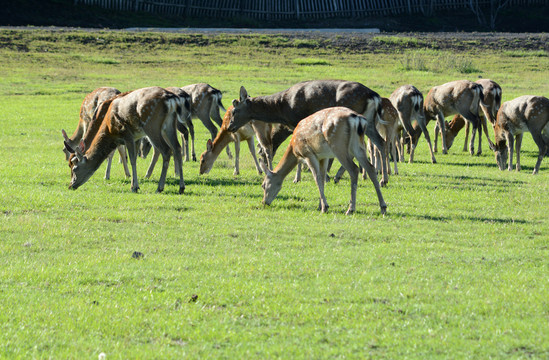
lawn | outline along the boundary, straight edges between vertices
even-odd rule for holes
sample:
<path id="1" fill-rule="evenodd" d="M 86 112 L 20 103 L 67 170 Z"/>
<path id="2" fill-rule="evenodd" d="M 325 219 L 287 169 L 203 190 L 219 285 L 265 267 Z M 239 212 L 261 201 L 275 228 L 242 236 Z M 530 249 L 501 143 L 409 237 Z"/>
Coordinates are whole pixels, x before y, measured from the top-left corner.
<path id="1" fill-rule="evenodd" d="M 88 182 L 74 192 L 68 189 L 71 174 L 62 152 L 61 128 L 71 134 L 76 126 L 83 96 L 99 86 L 112 86 L 124 91 L 154 85 L 166 87 L 206 82 L 223 91 L 223 102 L 227 108 L 243 84 L 251 96 L 272 94 L 302 80 L 332 78 L 359 81 L 386 97 L 399 86 L 410 82 L 426 94 L 430 87 L 452 80 L 490 78 L 502 85 L 504 102 L 525 94 L 549 96 L 549 57 L 543 51 L 443 50 L 398 50 L 371 53 L 324 46 L 309 39 L 294 39 L 281 36 L 193 35 L 71 31 L 65 32 L 0 30 L 0 296 L 0 359 L 56 358 L 95 359 L 103 352 L 107 359 L 220 358 L 495 359 L 549 358 L 549 159 L 543 160 L 539 175 L 531 176 L 538 152 L 529 134 L 524 135 L 521 172 L 499 171 L 486 142 L 481 157 L 462 152 L 464 133 L 458 136 L 448 155 L 437 154 L 437 164 L 431 164 L 426 140 L 420 139 L 413 164 L 403 163 L 382 192 L 389 209 L 382 217 L 371 182 L 359 181 L 356 214 L 344 216 L 350 196 L 350 178 L 326 185 L 329 213 L 317 213 L 318 191 L 310 173 L 304 173 L 302 183 L 294 184 L 289 177 L 271 207 L 263 207 L 261 183 L 246 146 L 242 143 L 240 176 L 233 176 L 233 163 L 223 152 L 209 174 L 200 176 L 198 162 L 184 162 L 185 194 L 178 195 L 177 179 L 170 168 L 164 193 L 155 194 L 160 165 L 149 180 L 143 179 L 149 160 L 138 159 L 141 191 L 134 195 L 120 165 L 114 161 L 110 181 L 103 180 L 105 163 Z M 196 119 L 197 153 L 203 153 L 209 133 Z"/>

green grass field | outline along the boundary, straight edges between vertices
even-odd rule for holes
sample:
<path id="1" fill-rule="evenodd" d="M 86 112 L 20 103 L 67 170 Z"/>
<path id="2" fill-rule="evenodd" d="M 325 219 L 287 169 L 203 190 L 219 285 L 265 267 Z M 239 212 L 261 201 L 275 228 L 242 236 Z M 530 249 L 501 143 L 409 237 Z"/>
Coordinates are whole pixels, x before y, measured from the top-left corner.
<path id="1" fill-rule="evenodd" d="M 399 163 L 400 176 L 391 176 L 388 187 L 382 189 L 389 211 L 382 218 L 371 182 L 359 181 L 357 213 L 345 217 L 350 195 L 350 179 L 326 186 L 329 214 L 317 213 L 318 192 L 310 173 L 305 173 L 302 182 L 294 185 L 289 177 L 271 207 L 262 206 L 261 176 L 257 175 L 247 148 L 243 143 L 240 176 L 233 176 L 233 164 L 223 152 L 209 175 L 199 176 L 198 162 L 183 163 L 186 193 L 178 196 L 177 180 L 170 168 L 165 193 L 155 194 L 160 165 L 150 180 L 143 179 L 149 160 L 138 159 L 141 191 L 134 195 L 119 163 L 114 163 L 110 181 L 103 180 L 105 165 L 77 191 L 69 191 L 70 172 L 62 152 L 61 128 L 73 133 L 83 97 L 98 86 L 113 86 L 123 91 L 148 86 L 180 86 L 204 81 L 223 91 L 226 108 L 244 84 L 251 96 L 272 94 L 302 80 L 332 78 L 359 81 L 386 97 L 401 84 L 412 83 L 426 94 L 431 86 L 458 79 L 492 78 L 502 86 L 504 102 L 522 94 L 549 95 L 549 57 L 541 51 L 503 52 L 469 50 L 457 53 L 437 51 L 390 51 L 373 54 L 302 45 L 308 41 L 277 36 L 211 36 L 1 30 L 0 39 L 0 358 L 97 359 L 101 352 L 109 359 L 223 358 L 492 359 L 549 359 L 549 159 L 545 159 L 537 176 L 531 174 L 538 152 L 529 133 L 524 136 L 521 173 L 499 171 L 486 142 L 480 158 L 462 152 L 464 135 L 460 133 L 448 155 L 437 154 L 438 164 L 431 164 L 426 142 L 421 138 L 414 164 Z M 204 150 L 208 132 L 197 119 L 197 153 Z M 132 258 L 133 252 L 142 252 L 143 258 Z"/>

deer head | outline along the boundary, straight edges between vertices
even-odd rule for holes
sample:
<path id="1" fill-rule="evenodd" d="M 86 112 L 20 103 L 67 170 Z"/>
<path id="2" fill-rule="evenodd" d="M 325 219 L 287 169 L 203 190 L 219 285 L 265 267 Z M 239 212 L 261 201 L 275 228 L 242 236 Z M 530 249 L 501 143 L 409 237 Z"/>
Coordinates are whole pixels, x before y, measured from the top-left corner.
<path id="1" fill-rule="evenodd" d="M 240 99 L 238 100 L 234 99 L 232 103 L 233 109 L 231 112 L 231 118 L 228 125 L 228 131 L 234 132 L 242 126 L 248 122 L 252 120 L 252 116 L 250 107 L 251 99 L 248 94 L 245 88 L 241 85 L 240 92 Z"/>
<path id="2" fill-rule="evenodd" d="M 283 181 L 283 178 L 276 176 L 277 174 L 270 170 L 267 164 L 264 159 L 260 159 L 259 162 L 260 166 L 265 174 L 264 180 L 262 184 L 262 187 L 264 191 L 264 197 L 262 203 L 265 205 L 270 205 L 277 195 L 281 189 Z"/>
<path id="3" fill-rule="evenodd" d="M 83 141 L 74 149 L 65 141 L 65 146 L 67 150 L 70 154 L 69 161 L 69 166 L 71 169 L 71 182 L 68 188 L 75 190 L 84 183 L 93 175 L 94 171 L 90 169 L 89 163 L 87 158 L 85 154 L 85 146 Z"/>
<path id="4" fill-rule="evenodd" d="M 217 157 L 213 152 L 213 144 L 210 138 L 207 142 L 207 147 L 205 152 L 201 155 L 200 160 L 200 170 L 199 172 L 202 176 L 202 174 L 207 174 L 212 168 L 214 162 Z"/>

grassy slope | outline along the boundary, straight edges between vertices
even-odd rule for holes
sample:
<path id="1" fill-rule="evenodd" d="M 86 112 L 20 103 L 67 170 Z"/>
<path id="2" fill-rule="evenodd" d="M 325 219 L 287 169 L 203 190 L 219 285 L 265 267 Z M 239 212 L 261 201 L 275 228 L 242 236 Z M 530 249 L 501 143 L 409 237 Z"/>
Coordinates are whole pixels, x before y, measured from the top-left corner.
<path id="1" fill-rule="evenodd" d="M 549 356 L 548 321 L 548 220 L 546 216 L 549 168 L 544 160 L 538 177 L 529 175 L 535 162 L 535 146 L 527 134 L 523 146 L 523 172 L 499 172 L 487 147 L 480 158 L 461 153 L 462 134 L 447 156 L 437 155 L 439 164 L 431 166 L 424 140 L 418 148 L 416 164 L 400 164 L 400 176 L 392 176 L 383 193 L 389 207 L 387 217 L 381 217 L 370 182 L 360 182 L 356 215 L 344 217 L 350 191 L 348 179 L 327 186 L 330 214 L 317 214 L 317 189 L 308 173 L 299 185 L 288 180 L 271 208 L 261 206 L 261 177 L 255 173 L 250 156 L 243 150 L 242 176 L 232 177 L 232 163 L 223 154 L 209 176 L 199 176 L 197 163 L 184 163 L 187 192 L 176 196 L 176 179 L 171 174 L 164 194 L 155 194 L 158 167 L 151 180 L 140 179 L 142 192 L 133 195 L 119 165 L 115 164 L 110 182 L 102 179 L 104 164 L 91 180 L 75 192 L 68 191 L 69 170 L 62 156 L 60 129 L 73 130 L 82 97 L 92 89 L 106 84 L 124 90 L 153 85 L 168 86 L 205 81 L 224 91 L 224 104 L 228 105 L 242 83 L 253 96 L 279 91 L 298 81 L 315 78 L 344 78 L 363 82 L 386 97 L 398 84 L 413 83 L 426 93 L 430 86 L 458 78 L 492 77 L 503 86 L 505 100 L 527 93 L 548 95 L 549 59 L 536 53 L 508 56 L 493 52 L 465 53 L 479 71 L 466 75 L 450 70 L 439 72 L 400 70 L 404 54 L 339 53 L 333 50 L 270 46 L 270 38 L 218 38 L 218 43 L 206 47 L 149 41 L 159 35 L 92 34 L 95 42 L 81 41 L 90 35 L 83 33 L 2 33 L 4 48 L 0 50 L 0 113 L 4 114 L 0 134 L 0 238 L 0 358 L 94 358 L 102 351 L 110 358 L 160 358 L 188 356 L 194 358 L 331 358 L 335 357 L 376 358 L 544 358 Z M 316 57 L 331 65 L 300 66 L 295 59 Z M 199 154 L 207 137 L 205 129 L 197 123 Z M 137 171 L 143 175 L 148 162 L 140 159 Z M 134 250 L 145 254 L 141 261 L 131 258 Z"/>

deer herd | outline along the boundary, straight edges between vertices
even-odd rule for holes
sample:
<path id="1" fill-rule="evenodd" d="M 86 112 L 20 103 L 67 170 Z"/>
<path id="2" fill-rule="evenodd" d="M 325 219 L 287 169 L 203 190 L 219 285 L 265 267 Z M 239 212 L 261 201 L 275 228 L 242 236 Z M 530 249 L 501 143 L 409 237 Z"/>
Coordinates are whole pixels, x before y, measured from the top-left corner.
<path id="1" fill-rule="evenodd" d="M 544 156 L 549 156 L 549 99 L 542 96 L 522 96 L 502 104 L 502 89 L 496 82 L 486 79 L 475 81 L 459 80 L 432 87 L 424 98 L 422 93 L 412 85 L 401 86 L 386 99 L 359 82 L 336 80 L 318 80 L 299 83 L 281 92 L 266 96 L 250 97 L 243 86 L 239 96 L 226 111 L 223 105 L 221 91 L 203 83 L 171 88 L 149 87 L 123 93 L 112 87 L 98 88 L 85 97 L 81 107 L 79 124 L 71 137 L 63 129 L 64 149 L 71 172 L 70 189 L 77 189 L 91 177 L 104 161 L 108 159 L 105 178 L 109 179 L 113 155 L 117 149 L 127 177 L 131 177 L 131 190 L 136 193 L 139 188 L 136 166 L 138 154 L 145 158 L 151 146 L 154 153 L 145 178 L 150 177 L 158 158 L 162 155 L 162 168 L 156 192 L 163 191 L 171 157 L 173 156 L 176 175 L 179 179 L 179 193 L 184 193 L 183 160 L 196 160 L 193 118 L 199 118 L 211 134 L 200 160 L 200 174 L 208 173 L 224 148 L 230 158 L 229 143 L 235 143 L 235 175 L 239 174 L 240 141 L 246 140 L 259 174 L 266 173 L 262 186 L 264 193 L 263 203 L 269 206 L 281 189 L 284 178 L 297 166 L 296 182 L 300 179 L 302 163 L 310 169 L 319 190 L 319 210 L 326 212 L 328 208 L 324 190 L 327 174 L 335 158 L 342 164 L 333 181 L 338 181 L 346 170 L 351 178 L 351 198 L 347 214 L 355 212 L 359 170 L 354 158 L 374 185 L 382 215 L 387 209 L 380 187 L 387 185 L 391 171 L 390 158 L 394 164 L 394 174 L 398 174 L 397 161 L 404 161 L 404 142 L 409 146 L 409 162 L 413 162 L 415 149 L 422 132 L 428 144 L 432 163 L 436 163 L 437 137 L 441 133 L 442 153 L 446 155 L 460 129 L 466 128 L 465 150 L 475 155 L 475 139 L 478 135 L 477 156 L 482 153 L 482 128 L 489 146 L 494 151 L 499 170 L 513 170 L 513 149 L 516 148 L 516 170 L 520 171 L 520 151 L 523 132 L 530 132 L 540 152 L 532 174 L 537 174 Z M 273 160 L 278 147 L 291 135 L 289 145 L 274 169 Z M 433 148 L 427 127 L 430 120 L 436 120 Z M 489 139 L 488 121 L 494 130 L 494 143 Z M 254 138 L 258 139 L 260 160 L 256 158 Z M 450 124 L 444 120 L 449 115 L 455 115 Z M 471 138 L 468 142 L 470 124 L 472 128 Z M 177 140 L 180 132 L 183 146 Z M 222 120 L 219 110 L 226 112 Z M 131 172 L 126 164 L 129 157 Z M 192 143 L 189 152 L 189 134 Z M 381 182 L 376 176 L 381 173 Z"/>

